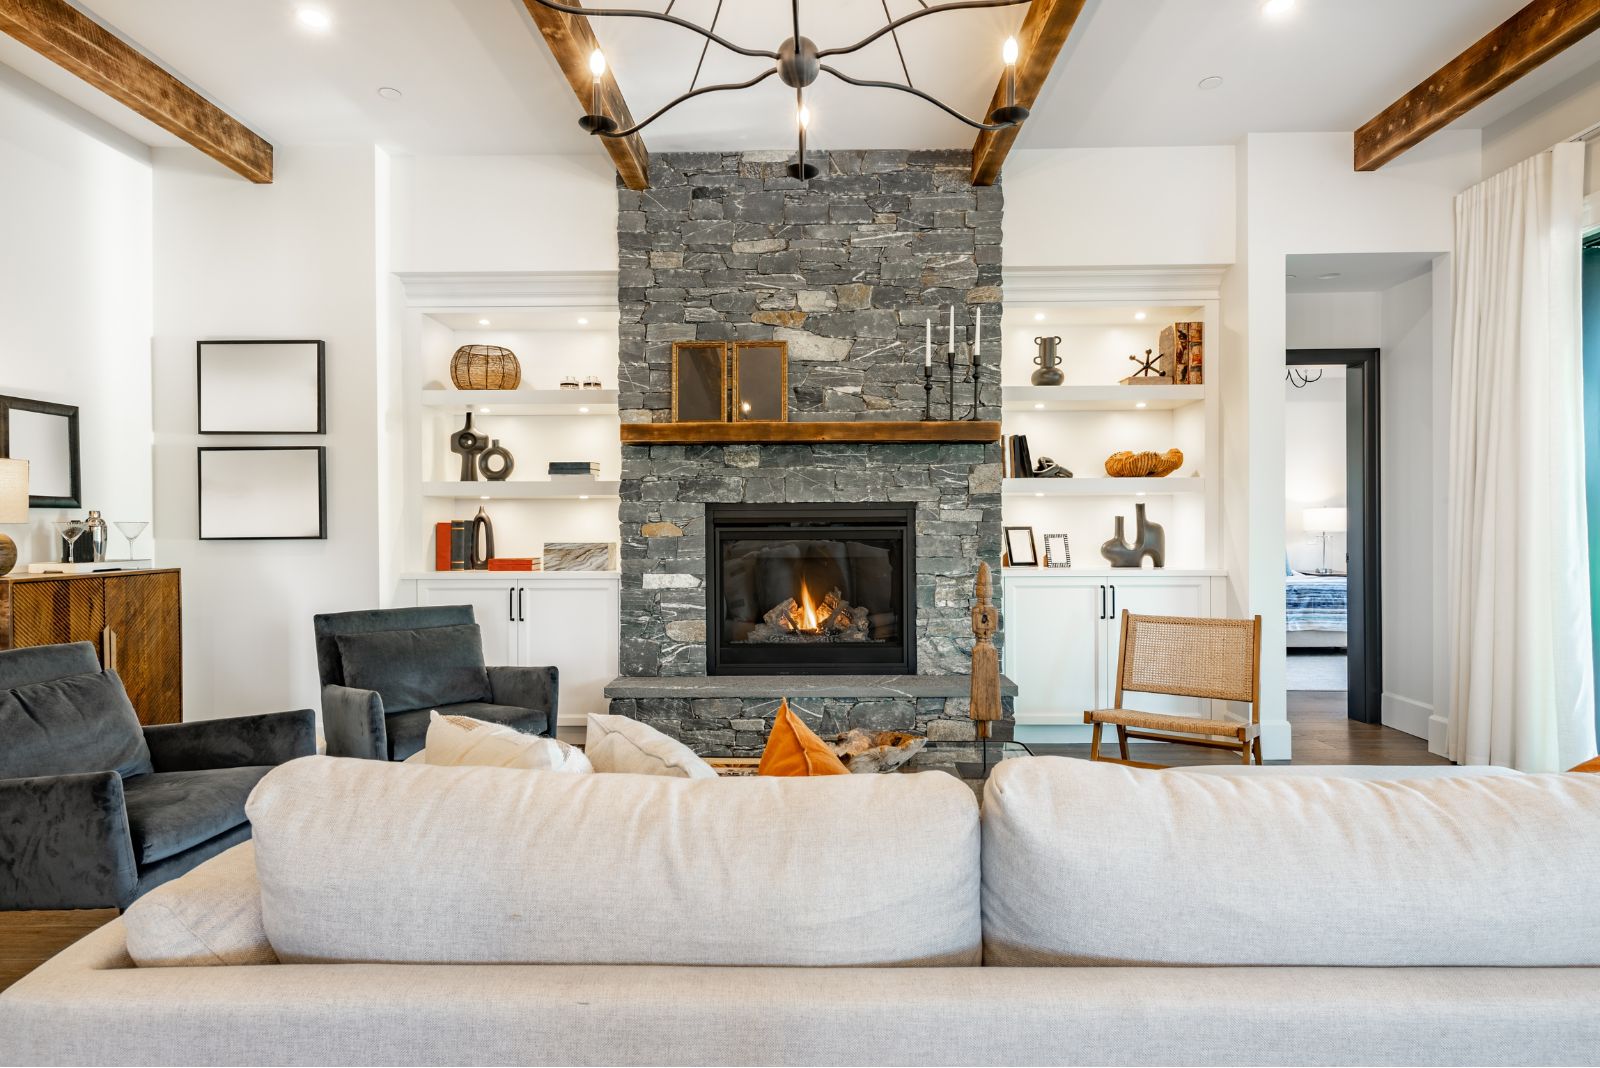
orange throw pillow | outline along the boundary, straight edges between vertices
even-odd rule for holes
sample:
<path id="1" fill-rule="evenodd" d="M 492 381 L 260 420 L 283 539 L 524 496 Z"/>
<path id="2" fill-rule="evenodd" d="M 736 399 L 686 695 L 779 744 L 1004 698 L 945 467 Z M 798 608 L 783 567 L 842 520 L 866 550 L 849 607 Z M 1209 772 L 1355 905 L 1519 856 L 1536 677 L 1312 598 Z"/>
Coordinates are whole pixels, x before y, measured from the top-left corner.
<path id="1" fill-rule="evenodd" d="M 762 776 L 811 776 L 851 774 L 830 748 L 791 711 L 785 700 L 781 705 L 769 735 L 757 771 Z"/>

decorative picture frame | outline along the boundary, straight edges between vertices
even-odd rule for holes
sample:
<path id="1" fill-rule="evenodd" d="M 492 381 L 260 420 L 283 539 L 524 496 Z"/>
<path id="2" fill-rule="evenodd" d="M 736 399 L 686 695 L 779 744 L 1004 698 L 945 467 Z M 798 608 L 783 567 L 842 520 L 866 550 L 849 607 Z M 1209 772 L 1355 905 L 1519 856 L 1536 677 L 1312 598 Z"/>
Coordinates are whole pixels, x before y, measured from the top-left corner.
<path id="1" fill-rule="evenodd" d="M 326 447 L 308 446 L 204 446 L 197 448 L 198 539 L 203 540 L 325 540 L 327 536 Z"/>
<path id="2" fill-rule="evenodd" d="M 1071 568 L 1070 543 L 1068 534 L 1061 533 L 1043 535 L 1044 549 L 1044 565 L 1049 568 Z"/>
<path id="3" fill-rule="evenodd" d="M 199 434 L 326 434 L 326 344 L 320 340 L 261 340 L 204 340 L 196 342 L 197 424 Z"/>
<path id="4" fill-rule="evenodd" d="M 0 458 L 29 460 L 29 508 L 82 508 L 82 491 L 79 410 L 78 406 L 0 395 Z"/>
<path id="5" fill-rule="evenodd" d="M 673 422 L 724 422 L 728 420 L 728 387 L 727 368 L 728 346 L 725 341 L 677 341 L 672 347 L 671 390 L 671 418 Z"/>
<path id="6" fill-rule="evenodd" d="M 733 343 L 730 374 L 732 391 L 731 417 L 733 421 L 787 421 L 788 410 L 787 341 L 740 341 Z"/>
<path id="7" fill-rule="evenodd" d="M 1028 526 L 1008 526 L 1003 529 L 1007 566 L 1018 567 L 1036 567 L 1040 565 L 1032 528 Z"/>

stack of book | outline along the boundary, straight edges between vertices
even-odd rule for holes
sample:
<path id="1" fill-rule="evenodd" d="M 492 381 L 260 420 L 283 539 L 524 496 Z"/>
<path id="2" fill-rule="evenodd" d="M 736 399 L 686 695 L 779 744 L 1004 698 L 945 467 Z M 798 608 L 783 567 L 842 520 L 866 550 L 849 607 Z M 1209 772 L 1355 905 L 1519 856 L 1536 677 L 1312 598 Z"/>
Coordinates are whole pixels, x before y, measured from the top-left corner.
<path id="1" fill-rule="evenodd" d="M 564 477 L 582 477 L 593 478 L 598 476 L 600 466 L 598 462 L 576 461 L 551 461 L 548 465 L 548 473 L 551 478 Z"/>
<path id="2" fill-rule="evenodd" d="M 435 523 L 435 570 L 440 571 L 457 571 L 472 570 L 472 520 L 467 520 Z M 540 560 L 536 558 L 518 558 L 494 557 L 487 561 L 487 571 L 542 571 Z"/>

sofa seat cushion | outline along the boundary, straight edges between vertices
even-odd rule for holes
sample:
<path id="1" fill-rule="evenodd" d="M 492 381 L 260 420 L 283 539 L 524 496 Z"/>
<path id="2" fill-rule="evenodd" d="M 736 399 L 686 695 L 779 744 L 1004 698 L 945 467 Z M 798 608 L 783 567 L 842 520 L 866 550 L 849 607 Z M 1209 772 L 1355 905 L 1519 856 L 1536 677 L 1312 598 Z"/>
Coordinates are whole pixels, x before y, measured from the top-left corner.
<path id="1" fill-rule="evenodd" d="M 468 701 L 385 716 L 390 761 L 403 761 L 424 749 L 432 711 L 437 711 L 442 715 L 455 715 L 511 727 L 528 734 L 543 735 L 548 728 L 548 715 L 545 711 L 479 701 Z"/>
<path id="2" fill-rule="evenodd" d="M 0 779 L 47 776 L 115 770 L 124 777 L 148 774 L 152 769 L 150 753 L 135 712 L 116 673 L 99 671 L 18 686 L 0 692 Z"/>
<path id="3" fill-rule="evenodd" d="M 245 842 L 228 849 L 185 874 L 154 889 L 129 906 L 123 916 L 129 955 L 138 967 L 253 965 L 278 963 L 262 926 L 259 888 L 253 843 Z"/>
<path id="4" fill-rule="evenodd" d="M 336 635 L 345 686 L 379 692 L 386 713 L 422 710 L 463 702 L 491 700 L 492 693 L 483 655 L 480 629 L 475 623 Z"/>
<path id="5" fill-rule="evenodd" d="M 976 965 L 980 953 L 977 803 L 969 786 L 944 774 L 689 779 L 662 776 L 545 774 L 493 767 L 449 767 L 308 756 L 270 771 L 249 801 L 267 936 L 284 963 L 345 962 L 672 964 L 750 966 Z"/>
<path id="6" fill-rule="evenodd" d="M 1118 965 L 1434 967 L 1463 966 L 1600 966 L 1600 778 L 1580 775 L 1487 775 L 1388 781 L 1258 774 L 1231 777 L 1139 769 L 1056 757 L 1005 760 L 993 772 L 984 793 L 982 854 L 985 964 L 1033 966 Z"/>
<path id="7" fill-rule="evenodd" d="M 1490 776 L 1514 776 L 1522 774 L 1512 769 L 1494 766 L 1416 765 L 1259 765 L 1226 764 L 1170 768 L 1173 772 L 1231 777 L 1256 777 L 1287 776 L 1309 778 L 1343 778 L 1376 781 L 1392 781 L 1439 778 L 1464 778 Z"/>
<path id="8" fill-rule="evenodd" d="M 171 857 L 246 823 L 244 805 L 249 793 L 270 769 L 267 765 L 234 768 L 165 772 L 133 777 L 124 782 L 126 810 L 136 858 L 140 866 Z"/>

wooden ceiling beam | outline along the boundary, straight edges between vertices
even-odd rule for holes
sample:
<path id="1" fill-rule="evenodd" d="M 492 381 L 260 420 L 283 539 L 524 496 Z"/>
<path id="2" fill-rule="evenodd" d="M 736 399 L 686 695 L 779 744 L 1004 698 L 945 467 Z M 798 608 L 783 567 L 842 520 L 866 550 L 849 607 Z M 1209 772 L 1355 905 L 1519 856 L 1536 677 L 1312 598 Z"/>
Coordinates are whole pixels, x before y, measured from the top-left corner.
<path id="1" fill-rule="evenodd" d="M 64 0 L 0 0 L 0 30 L 6 33 L 252 182 L 268 184 L 273 176 L 273 146 L 167 71 Z"/>
<path id="2" fill-rule="evenodd" d="M 1018 34 L 1019 56 L 1016 73 L 1016 104 L 1032 109 L 1084 5 L 1084 0 L 1033 0 Z M 972 184 L 979 186 L 993 185 L 998 179 L 1005 159 L 1020 130 L 1015 126 L 996 131 L 980 131 L 973 147 Z M 985 118 L 1007 102 L 1006 78 L 1003 73 L 985 113 Z"/>
<path id="3" fill-rule="evenodd" d="M 523 0 L 524 4 L 569 83 L 585 114 L 590 111 L 593 82 L 589 61 L 591 53 L 599 47 L 588 18 L 548 8 L 532 0 Z M 649 187 L 649 154 L 640 136 L 635 134 L 624 138 L 601 137 L 602 141 L 624 183 L 629 189 L 642 190 Z M 601 91 L 604 113 L 623 129 L 633 125 L 634 120 L 609 66 L 602 77 Z M 570 4 L 581 6 L 581 0 L 566 0 Z"/>
<path id="4" fill-rule="evenodd" d="M 1354 162 L 1356 171 L 1374 171 L 1485 101 L 1600 27 L 1600 0 L 1533 0 L 1359 129 L 1354 136 Z"/>

